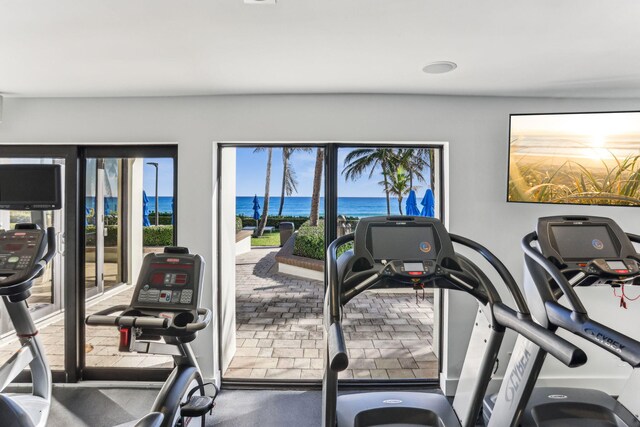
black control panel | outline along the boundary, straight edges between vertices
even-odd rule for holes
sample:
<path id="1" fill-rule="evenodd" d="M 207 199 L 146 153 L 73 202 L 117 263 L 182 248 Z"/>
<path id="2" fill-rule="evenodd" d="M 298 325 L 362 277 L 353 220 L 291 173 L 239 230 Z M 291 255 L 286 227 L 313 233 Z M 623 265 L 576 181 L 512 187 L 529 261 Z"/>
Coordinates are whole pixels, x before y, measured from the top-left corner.
<path id="1" fill-rule="evenodd" d="M 581 271 L 586 276 L 579 282 L 580 286 L 604 284 L 608 285 L 628 282 L 636 278 L 640 273 L 640 265 L 637 260 L 638 255 L 633 245 L 624 231 L 611 218 L 599 217 L 557 216 L 540 218 L 537 227 L 538 241 L 542 254 L 553 262 L 558 268 L 570 271 Z"/>
<path id="2" fill-rule="evenodd" d="M 420 282 L 432 276 L 436 270 L 436 265 L 435 261 L 426 261 L 391 261 L 386 264 L 381 273 L 382 276 L 393 277 L 396 281 L 408 284 L 412 284 Z"/>
<path id="3" fill-rule="evenodd" d="M 160 254 L 149 254 L 145 257 L 131 305 L 135 309 L 153 309 L 163 311 L 176 311 L 195 310 L 198 306 L 204 264 L 201 257 L 194 254 L 162 253 Z"/>
<path id="4" fill-rule="evenodd" d="M 44 230 L 38 229 L 18 229 L 9 231 L 0 232 L 0 286 L 2 286 L 2 276 L 6 277 L 18 274 L 23 271 L 30 271 L 34 264 L 41 259 L 45 248 L 45 234 Z"/>

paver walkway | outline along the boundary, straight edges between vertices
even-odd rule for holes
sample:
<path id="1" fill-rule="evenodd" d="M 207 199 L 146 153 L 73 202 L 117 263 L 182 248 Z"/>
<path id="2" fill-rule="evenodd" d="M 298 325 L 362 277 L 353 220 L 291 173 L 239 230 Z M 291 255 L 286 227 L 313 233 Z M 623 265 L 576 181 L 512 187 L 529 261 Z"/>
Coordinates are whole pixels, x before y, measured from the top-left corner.
<path id="1" fill-rule="evenodd" d="M 119 335 L 117 329 L 113 327 L 86 327 L 86 366 L 116 367 L 173 367 L 172 357 L 118 352 Z M 64 370 L 64 319 L 60 319 L 39 328 L 39 332 L 50 366 L 52 370 Z M 122 304 L 129 304 L 134 289 L 133 285 L 122 285 L 111 293 L 89 302 L 89 306 L 86 310 L 87 314 L 91 314 L 109 307 Z M 18 343 L 14 341 L 0 346 L 0 363 L 4 363 L 19 347 Z"/>
<path id="2" fill-rule="evenodd" d="M 237 256 L 236 263 L 237 352 L 225 374 L 224 378 L 289 379 L 321 379 L 323 371 L 321 352 L 323 347 L 322 312 L 324 285 L 320 282 L 278 273 L 275 258 L 278 248 L 253 248 L 250 252 Z M 432 349 L 433 305 L 432 293 L 427 290 L 427 298 L 417 304 L 414 290 L 384 289 L 362 293 L 346 306 L 343 323 L 350 359 L 349 369 L 341 373 L 341 378 L 437 378 L 438 361 Z"/>

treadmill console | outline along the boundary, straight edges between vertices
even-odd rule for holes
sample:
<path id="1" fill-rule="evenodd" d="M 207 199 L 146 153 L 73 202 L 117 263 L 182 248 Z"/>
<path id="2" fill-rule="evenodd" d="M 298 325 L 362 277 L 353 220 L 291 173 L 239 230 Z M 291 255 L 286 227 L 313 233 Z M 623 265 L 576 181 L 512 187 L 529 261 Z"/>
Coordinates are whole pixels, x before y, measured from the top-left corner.
<path id="1" fill-rule="evenodd" d="M 558 217 L 539 218 L 537 232 L 541 253 L 561 269 L 581 271 L 585 277 L 580 285 L 625 283 L 623 282 L 632 280 L 640 274 L 640 265 L 638 261 L 638 255 L 633 245 L 624 231 L 612 219 L 601 217 Z"/>
<path id="2" fill-rule="evenodd" d="M 41 259 L 44 253 L 46 247 L 45 232 L 38 228 L 22 228 L 19 224 L 16 230 L 0 232 L 0 286 L 2 286 L 2 278 L 30 271 L 35 263 Z M 36 227 L 30 223 L 28 227 Z"/>
<path id="3" fill-rule="evenodd" d="M 174 253 L 148 254 L 144 259 L 142 267 L 131 304 L 131 308 L 136 310 L 169 312 L 174 311 L 193 311 L 198 308 L 204 264 L 200 255 L 176 252 Z"/>
<path id="4" fill-rule="evenodd" d="M 423 286 L 434 279 L 436 274 L 440 272 L 440 266 L 447 266 L 456 270 L 460 269 L 450 236 L 441 222 L 435 218 L 402 216 L 370 217 L 360 219 L 355 231 L 353 253 L 342 260 L 338 257 L 338 262 L 343 272 L 343 286 L 345 290 L 356 285 L 371 275 L 371 271 L 379 271 L 381 279 L 376 286 Z"/>

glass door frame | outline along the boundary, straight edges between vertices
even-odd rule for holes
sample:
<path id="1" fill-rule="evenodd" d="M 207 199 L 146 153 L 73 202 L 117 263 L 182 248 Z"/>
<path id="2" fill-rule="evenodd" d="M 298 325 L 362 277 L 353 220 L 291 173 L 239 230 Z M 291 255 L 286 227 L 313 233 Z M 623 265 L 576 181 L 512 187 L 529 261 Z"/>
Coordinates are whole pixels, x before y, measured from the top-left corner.
<path id="1" fill-rule="evenodd" d="M 226 148 L 240 148 L 244 147 L 259 148 L 297 147 L 324 148 L 324 165 L 323 169 L 324 191 L 325 251 L 331 242 L 337 238 L 338 222 L 338 184 L 340 177 L 338 159 L 338 152 L 340 148 L 364 147 L 369 148 L 427 148 L 436 149 L 440 178 L 437 182 L 440 202 L 438 207 L 440 220 L 446 224 L 448 211 L 447 196 L 446 192 L 448 188 L 447 177 L 448 144 L 444 142 L 426 141 L 299 141 L 294 142 L 281 140 L 279 141 L 221 141 L 217 143 L 217 172 L 216 177 L 219 188 L 222 182 L 222 151 Z M 433 379 L 395 379 L 387 380 L 341 379 L 340 382 L 343 388 L 358 387 L 382 386 L 386 387 L 398 385 L 404 387 L 439 387 L 439 377 Z M 234 387 L 280 387 L 287 388 L 294 384 L 299 387 L 319 388 L 323 380 L 278 380 L 226 379 L 222 376 L 222 384 Z M 437 311 L 438 320 L 441 325 L 443 320 L 442 290 L 437 290 L 440 296 Z M 222 246 L 221 235 L 222 237 L 221 221 L 217 222 L 217 232 L 216 251 L 219 252 Z M 218 307 L 218 337 L 222 335 L 222 307 Z M 222 273 L 221 258 L 218 256 L 218 273 L 217 282 L 222 283 Z M 439 376 L 442 358 L 442 345 L 438 345 Z M 217 204 L 218 216 L 221 211 L 221 191 L 218 191 Z M 223 350 L 219 344 L 217 354 L 219 362 L 223 359 Z M 329 279 L 325 270 L 324 284 L 325 290 Z M 220 285 L 218 287 L 218 302 L 222 301 Z M 442 330 L 439 330 L 437 340 L 442 343 Z"/>
<path id="2" fill-rule="evenodd" d="M 89 159 L 94 159 L 96 164 L 95 187 L 95 197 L 94 216 L 96 237 L 95 254 L 95 286 L 86 289 L 86 298 L 93 298 L 102 295 L 105 290 L 104 263 L 105 257 L 105 228 L 106 224 L 105 217 L 105 183 L 107 179 L 105 167 L 105 158 L 85 157 L 84 162 L 85 170 Z M 127 225 L 126 220 L 128 206 L 122 203 L 118 203 L 118 208 L 121 213 L 117 232 L 120 249 L 117 254 L 118 260 L 117 264 L 119 280 L 113 287 L 120 286 L 128 281 L 128 254 L 126 249 L 128 245 L 126 229 Z M 126 190 L 129 174 L 126 167 L 123 163 L 118 170 L 118 199 L 125 200 L 128 194 Z M 85 176 L 84 187 L 85 197 L 89 178 Z"/>
<path id="3" fill-rule="evenodd" d="M 65 198 L 64 235 L 57 240 L 61 246 L 60 251 L 64 253 L 62 271 L 64 277 L 62 295 L 63 295 L 62 304 L 64 323 L 64 371 L 52 371 L 53 382 L 76 382 L 79 378 L 78 358 L 79 354 L 78 327 L 77 323 L 80 305 L 78 282 L 79 273 L 77 237 L 78 239 L 78 195 L 78 153 L 77 146 L 71 145 L 59 145 L 31 144 L 27 145 L 13 144 L 0 144 L 0 157 L 27 158 L 63 158 L 65 163 L 63 182 Z M 30 382 L 30 376 L 28 372 L 24 372 L 16 380 Z"/>
<path id="4" fill-rule="evenodd" d="M 86 168 L 87 160 L 91 158 L 99 159 L 116 158 L 120 159 L 161 157 L 172 158 L 174 163 L 173 188 L 174 207 L 173 212 L 174 220 L 173 237 L 174 245 L 177 241 L 178 207 L 178 148 L 177 144 L 149 145 L 140 144 L 134 145 L 123 144 L 121 145 L 83 145 L 79 147 L 78 175 L 79 201 L 78 210 L 80 218 L 84 218 L 86 202 Z M 87 366 L 84 350 L 78 356 L 79 379 L 98 381 L 111 381 L 125 378 L 129 381 L 153 381 L 158 382 L 165 381 L 173 369 L 167 368 L 122 368 Z M 86 227 L 84 221 L 79 221 L 78 228 L 78 262 L 80 271 L 78 278 L 78 299 L 81 303 L 78 312 L 77 322 L 78 328 L 78 340 L 80 348 L 84 349 L 86 338 L 84 321 L 86 310 L 85 304 L 87 296 L 85 284 L 86 277 L 85 266 L 86 258 L 85 249 L 85 240 Z M 123 257 L 127 258 L 126 249 Z M 128 278 L 129 281 L 137 278 Z"/>

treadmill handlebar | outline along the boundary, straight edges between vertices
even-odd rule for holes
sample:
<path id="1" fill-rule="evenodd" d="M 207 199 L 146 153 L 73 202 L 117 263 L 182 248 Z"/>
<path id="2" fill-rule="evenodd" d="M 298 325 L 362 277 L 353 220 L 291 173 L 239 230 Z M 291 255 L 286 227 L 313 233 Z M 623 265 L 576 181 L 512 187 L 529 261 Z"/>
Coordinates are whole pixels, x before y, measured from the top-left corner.
<path id="1" fill-rule="evenodd" d="M 575 367 L 584 365 L 587 361 L 587 356 L 585 352 L 579 348 L 533 321 L 530 316 L 519 313 L 511 309 L 502 303 L 496 303 L 493 308 L 494 316 L 497 322 L 503 326 L 513 330 L 541 348 L 569 367 Z"/>
<path id="2" fill-rule="evenodd" d="M 538 239 L 536 232 L 532 232 L 523 237 L 521 244 L 522 248 L 525 253 L 525 257 L 527 257 L 542 267 L 551 277 L 557 284 L 567 299 L 567 301 L 574 312 L 581 314 L 586 314 L 586 310 L 582 303 L 576 294 L 568 280 L 556 266 L 550 261 L 539 251 L 531 246 L 532 243 Z"/>
<path id="3" fill-rule="evenodd" d="M 591 342 L 618 357 L 635 368 L 640 367 L 640 342 L 632 338 L 591 319 L 585 314 L 574 313 L 556 302 L 546 302 L 545 305 L 547 315 L 552 324 L 575 334 Z"/>
<path id="4" fill-rule="evenodd" d="M 503 263 L 490 251 L 482 245 L 472 240 L 459 235 L 450 233 L 451 240 L 462 245 L 472 249 L 483 256 L 488 263 L 494 268 L 502 280 L 513 297 L 519 312 L 527 314 L 530 313 L 525 298 L 512 275 Z"/>
<path id="5" fill-rule="evenodd" d="M 329 362 L 329 367 L 332 371 L 337 372 L 345 370 L 349 364 L 346 344 L 341 323 L 339 322 L 335 322 L 330 325 L 327 339 Z"/>
<path id="6" fill-rule="evenodd" d="M 352 233 L 342 236 L 331 242 L 327 249 L 326 263 L 326 267 L 328 282 L 330 300 L 329 301 L 329 312 L 330 316 L 333 321 L 339 321 L 341 305 L 341 288 L 338 276 L 337 255 L 337 249 L 341 246 L 349 242 L 354 240 L 354 234 Z"/>

